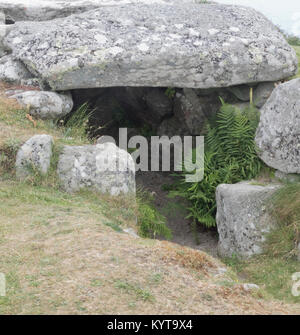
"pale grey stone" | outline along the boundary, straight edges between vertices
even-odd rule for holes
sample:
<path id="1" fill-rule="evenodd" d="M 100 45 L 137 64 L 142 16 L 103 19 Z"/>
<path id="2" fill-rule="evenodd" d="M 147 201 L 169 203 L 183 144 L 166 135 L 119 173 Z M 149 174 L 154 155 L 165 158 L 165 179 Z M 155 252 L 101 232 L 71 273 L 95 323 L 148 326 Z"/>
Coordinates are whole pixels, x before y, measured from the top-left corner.
<path id="1" fill-rule="evenodd" d="M 182 3 L 186 4 L 191 3 L 201 3 L 201 0 L 0 0 L 0 9 L 6 12 L 15 21 L 45 21 L 68 16 L 75 13 L 80 13 L 107 6 L 115 6 L 131 4 L 163 4 Z"/>
<path id="2" fill-rule="evenodd" d="M 298 174 L 289 174 L 282 172 L 278 170 L 275 173 L 275 177 L 281 181 L 286 182 L 293 183 L 300 182 L 300 175 Z"/>
<path id="3" fill-rule="evenodd" d="M 135 165 L 131 156 L 124 150 L 119 149 L 114 143 L 105 143 L 103 144 L 80 146 L 64 146 L 63 150 L 59 158 L 57 172 L 62 185 L 65 190 L 69 192 L 75 192 L 87 188 L 103 193 L 107 193 L 113 196 L 124 194 L 135 194 Z"/>
<path id="4" fill-rule="evenodd" d="M 250 8 L 218 4 L 186 4 L 177 2 L 173 4 L 145 4 L 137 3 L 124 5 L 106 6 L 83 13 L 44 22 L 17 22 L 4 40 L 6 46 L 12 50 L 14 56 L 25 64 L 32 73 L 42 79 L 54 90 L 66 90 L 80 88 L 123 86 L 202 88 L 224 87 L 269 81 L 277 81 L 295 75 L 298 62 L 294 49 L 290 47 L 282 35 L 274 25 L 261 14 Z"/>
<path id="5" fill-rule="evenodd" d="M 53 140 L 52 136 L 46 135 L 35 135 L 23 144 L 17 153 L 16 160 L 16 175 L 18 179 L 24 179 L 29 176 L 37 172 L 42 174 L 46 174 L 49 170 L 52 153 Z"/>
<path id="6" fill-rule="evenodd" d="M 237 97 L 236 98 L 243 102 L 247 102 L 250 101 L 250 86 L 246 85 L 240 85 L 238 86 L 230 87 L 228 90 L 233 94 Z"/>
<path id="7" fill-rule="evenodd" d="M 243 289 L 246 291 L 259 290 L 260 288 L 259 286 L 253 283 L 244 283 L 243 285 Z"/>
<path id="8" fill-rule="evenodd" d="M 275 88 L 270 97 L 261 110 L 260 122 L 257 131 L 255 140 L 259 150 L 258 152 L 261 159 L 269 166 L 286 173 L 300 173 L 300 89 L 300 79 L 295 79 L 279 85 Z"/>
<path id="9" fill-rule="evenodd" d="M 5 25 L 5 15 L 3 11 L 0 11 L 0 25 Z"/>
<path id="10" fill-rule="evenodd" d="M 273 82 L 268 82 L 264 83 L 261 83 L 255 88 L 253 96 L 253 101 L 255 105 L 257 108 L 261 108 L 264 105 L 271 95 L 271 94 L 275 88 L 275 83 Z"/>
<path id="11" fill-rule="evenodd" d="M 29 111 L 32 116 L 39 119 L 57 119 L 66 115 L 71 112 L 73 106 L 73 102 L 71 94 L 67 92 L 62 94 L 62 93 L 51 92 L 33 90 L 29 91 L 20 92 L 10 97 L 17 100 L 21 105 L 25 107 L 29 107 Z"/>
<path id="12" fill-rule="evenodd" d="M 11 55 L 3 56 L 0 60 L 0 80 L 6 82 L 16 84 L 22 84 L 22 81 L 25 80 L 29 79 L 33 76 L 32 75 L 22 63 L 18 60 L 14 59 Z"/>
<path id="13" fill-rule="evenodd" d="M 275 223 L 273 218 L 268 214 L 266 202 L 280 186 L 275 184 L 263 186 L 254 185 L 249 182 L 243 182 L 236 184 L 222 184 L 218 186 L 216 191 L 217 211 L 216 219 L 219 236 L 218 253 L 224 257 L 229 257 L 236 255 L 242 258 L 246 258 L 262 252 L 262 248 L 266 233 L 270 232 Z"/>
<path id="14" fill-rule="evenodd" d="M 124 231 L 124 232 L 130 235 L 135 238 L 140 238 L 140 237 L 135 231 L 133 228 L 127 228 L 122 230 Z"/>

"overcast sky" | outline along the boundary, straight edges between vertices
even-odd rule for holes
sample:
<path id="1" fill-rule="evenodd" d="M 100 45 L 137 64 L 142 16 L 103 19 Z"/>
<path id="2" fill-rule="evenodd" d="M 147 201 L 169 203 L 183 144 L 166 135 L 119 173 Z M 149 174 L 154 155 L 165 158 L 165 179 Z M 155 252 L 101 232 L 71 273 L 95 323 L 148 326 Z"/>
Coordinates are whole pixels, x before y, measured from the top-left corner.
<path id="1" fill-rule="evenodd" d="M 248 6 L 255 8 L 263 13 L 276 24 L 278 25 L 286 31 L 300 37 L 300 0 L 214 0 L 221 3 L 230 4 L 236 4 Z"/>

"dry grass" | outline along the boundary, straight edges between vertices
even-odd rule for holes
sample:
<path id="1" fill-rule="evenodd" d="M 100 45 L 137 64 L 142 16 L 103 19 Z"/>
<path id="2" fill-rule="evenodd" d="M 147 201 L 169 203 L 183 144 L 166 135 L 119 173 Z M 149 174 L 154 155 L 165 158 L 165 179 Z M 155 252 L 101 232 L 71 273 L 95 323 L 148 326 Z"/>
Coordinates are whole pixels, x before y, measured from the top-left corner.
<path id="1" fill-rule="evenodd" d="M 0 83 L 0 125 L 1 129 L 0 138 L 0 148 L 13 140 L 13 141 L 17 140 L 20 142 L 24 142 L 31 137 L 37 134 L 45 134 L 43 133 L 51 134 L 55 140 L 63 144 L 67 144 L 80 145 L 90 143 L 87 139 L 67 137 L 65 136 L 63 128 L 59 129 L 53 121 L 35 120 L 30 116 L 28 115 L 28 111 L 20 106 L 15 99 L 9 98 L 5 92 L 5 90 L 25 88 L 23 87 L 10 86 Z M 27 88 L 28 89 L 32 90 L 35 88 Z"/>
<path id="2" fill-rule="evenodd" d="M 101 198 L 97 208 L 86 195 L 68 195 L 61 192 L 12 182 L 0 182 L 0 272 L 6 273 L 8 284 L 7 298 L 0 298 L 0 314 L 199 314 L 285 314 L 298 312 L 295 307 L 276 302 L 266 301 L 255 297 L 225 275 L 217 275 L 217 270 L 222 264 L 203 253 L 164 242 L 145 239 L 136 239 L 126 234 L 116 232 L 105 225 L 108 219 L 101 213 Z"/>
<path id="3" fill-rule="evenodd" d="M 296 52 L 299 62 L 300 65 L 300 46 L 293 46 L 296 51 Z M 295 78 L 300 78 L 300 66 L 299 66 L 297 76 L 296 74 Z"/>
<path id="4" fill-rule="evenodd" d="M 217 261 L 211 257 L 207 254 L 203 252 L 185 247 L 184 247 L 167 242 L 163 242 L 159 249 L 159 253 L 162 255 L 162 259 L 167 262 L 173 264 L 177 264 L 183 267 L 196 270 L 201 272 L 207 274 L 209 270 L 217 268 Z"/>

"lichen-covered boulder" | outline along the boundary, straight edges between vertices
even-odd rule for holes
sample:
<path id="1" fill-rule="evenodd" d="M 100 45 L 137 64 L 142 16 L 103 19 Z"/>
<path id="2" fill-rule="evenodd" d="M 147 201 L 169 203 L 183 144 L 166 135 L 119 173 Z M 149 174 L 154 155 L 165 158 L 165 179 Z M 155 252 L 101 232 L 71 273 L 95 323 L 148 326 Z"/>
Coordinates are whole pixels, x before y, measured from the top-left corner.
<path id="1" fill-rule="evenodd" d="M 71 112 L 73 106 L 73 102 L 72 97 L 70 93 L 61 93 L 42 91 L 34 90 L 26 91 L 15 94 L 9 97 L 16 99 L 22 106 L 29 108 L 29 113 L 34 117 L 40 119 L 57 119 L 66 115 Z"/>
<path id="2" fill-rule="evenodd" d="M 29 72 L 22 62 L 13 58 L 11 55 L 3 56 L 0 60 L 0 80 L 6 82 L 16 84 L 22 84 L 25 82 L 24 81 L 28 80 L 33 77 L 31 73 Z"/>
<path id="3" fill-rule="evenodd" d="M 53 140 L 52 136 L 46 135 L 35 135 L 23 144 L 17 153 L 16 160 L 16 175 L 18 179 L 24 179 L 29 176 L 36 173 L 46 174 L 48 171 L 50 166 L 50 162 L 52 154 Z"/>
<path id="4" fill-rule="evenodd" d="M 182 3 L 176 1 L 168 4 L 164 2 L 146 4 L 138 2 L 121 5 L 109 5 L 83 13 L 44 22 L 17 22 L 4 40 L 5 45 L 12 50 L 13 55 L 27 66 L 30 71 L 40 78 L 54 90 L 66 90 L 80 88 L 123 86 L 201 88 L 225 87 L 249 83 L 258 83 L 264 81 L 276 81 L 296 74 L 298 61 L 295 52 L 275 26 L 261 14 L 250 8 L 217 4 L 204 4 Z"/>
<path id="5" fill-rule="evenodd" d="M 261 159 L 269 166 L 286 173 L 300 173 L 300 89 L 300 79 L 295 79 L 279 85 L 274 90 L 270 97 L 261 110 L 260 122 L 257 131 L 255 140 L 258 147 L 258 153 Z"/>
<path id="6" fill-rule="evenodd" d="M 140 4 L 156 4 L 161 3 L 165 4 L 178 3 L 201 3 L 202 0 L 0 0 L 0 9 L 6 12 L 15 21 L 45 21 L 68 16 L 75 13 L 80 13 L 95 9 L 100 7 L 109 6 L 123 5 L 135 3 Z"/>
<path id="7" fill-rule="evenodd" d="M 218 186 L 216 191 L 217 211 L 216 219 L 219 236 L 218 251 L 221 256 L 226 257 L 230 257 L 234 255 L 245 258 L 261 253 L 263 244 L 265 240 L 265 235 L 274 227 L 274 220 L 267 211 L 267 206 L 266 202 L 279 187 L 277 184 L 262 186 L 256 185 L 249 182 L 242 182 L 237 184 L 222 184 Z"/>
<path id="8" fill-rule="evenodd" d="M 103 143 L 103 144 L 80 146 L 65 146 L 59 158 L 57 172 L 61 183 L 64 189 L 69 192 L 75 192 L 87 188 L 97 191 L 104 194 L 106 193 L 115 196 L 123 194 L 135 194 L 135 165 L 131 156 L 124 150 L 119 149 L 114 143 Z"/>

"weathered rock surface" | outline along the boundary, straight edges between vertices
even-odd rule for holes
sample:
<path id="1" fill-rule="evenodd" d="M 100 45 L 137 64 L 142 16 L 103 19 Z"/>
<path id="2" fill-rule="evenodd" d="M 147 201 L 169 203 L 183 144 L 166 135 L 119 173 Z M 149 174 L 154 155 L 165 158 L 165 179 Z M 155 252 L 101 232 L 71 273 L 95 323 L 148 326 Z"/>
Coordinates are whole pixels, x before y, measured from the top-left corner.
<path id="1" fill-rule="evenodd" d="M 7 33 L 7 29 L 5 23 L 5 15 L 4 13 L 0 11 L 0 57 L 4 56 L 6 53 L 6 52 L 5 48 L 3 44 L 3 40 Z"/>
<path id="2" fill-rule="evenodd" d="M 203 110 L 203 106 L 200 102 L 195 90 L 191 89 L 184 89 L 182 93 L 176 93 L 174 105 L 174 112 L 177 119 L 186 124 L 188 129 L 191 134 L 195 135 L 200 134 L 206 119 L 205 114 Z"/>
<path id="3" fill-rule="evenodd" d="M 275 178 L 283 182 L 293 183 L 300 182 L 300 175 L 298 174 L 289 174 L 282 172 L 278 170 L 275 173 Z"/>
<path id="4" fill-rule="evenodd" d="M 255 105 L 257 108 L 261 108 L 267 101 L 275 88 L 275 83 L 271 82 L 268 82 L 264 83 L 260 83 L 255 89 L 253 95 L 253 101 Z"/>
<path id="5" fill-rule="evenodd" d="M 221 256 L 225 257 L 229 257 L 234 254 L 246 258 L 262 252 L 262 245 L 265 239 L 265 234 L 271 230 L 274 224 L 273 220 L 267 212 L 265 203 L 280 186 L 276 185 L 268 185 L 264 186 L 252 185 L 249 181 L 236 184 L 222 184 L 217 187 L 216 195 L 217 205 L 217 214 L 216 218 L 219 237 L 218 251 Z"/>
<path id="6" fill-rule="evenodd" d="M 234 86 L 229 88 L 229 91 L 236 96 L 237 99 L 243 102 L 251 101 L 250 100 L 250 87 L 247 85 L 240 85 L 238 86 Z"/>
<path id="7" fill-rule="evenodd" d="M 15 60 L 11 55 L 7 55 L 9 56 L 5 56 L 0 59 L 0 80 L 5 82 L 17 84 L 22 84 L 24 80 L 25 81 L 33 77 L 32 76 L 32 75 L 26 68 L 19 60 Z"/>
<path id="8" fill-rule="evenodd" d="M 173 116 L 162 121 L 157 130 L 157 135 L 160 136 L 167 136 L 171 137 L 175 135 L 184 136 L 190 135 L 190 131 L 185 123 L 183 122 L 175 116 Z"/>
<path id="9" fill-rule="evenodd" d="M 135 193 L 135 165 L 131 156 L 124 150 L 119 149 L 114 143 L 105 143 L 103 144 L 80 146 L 65 146 L 59 160 L 57 172 L 64 189 L 69 192 L 74 192 L 85 188 L 89 188 L 103 193 L 107 193 L 113 196 L 124 194 Z"/>
<path id="10" fill-rule="evenodd" d="M 300 90 L 300 79 L 296 79 L 277 86 L 274 90 L 271 96 L 261 110 L 261 116 L 255 139 L 259 150 L 259 156 L 269 166 L 286 173 L 300 173 Z"/>
<path id="11" fill-rule="evenodd" d="M 288 44 L 272 23 L 259 13 L 249 8 L 216 4 L 136 4 L 106 6 L 87 12 L 45 22 L 18 22 L 4 40 L 7 47 L 11 48 L 14 56 L 25 64 L 32 73 L 41 78 L 54 90 L 66 90 L 80 88 L 123 86 L 175 87 L 201 88 L 224 87 L 264 81 L 277 81 L 295 74 L 297 70 L 297 60 L 295 52 Z"/>
<path id="12" fill-rule="evenodd" d="M 52 154 L 53 138 L 48 135 L 35 135 L 23 144 L 19 150 L 17 154 L 16 161 L 16 176 L 20 179 L 24 179 L 33 173 L 38 172 L 42 174 L 46 174 L 50 166 L 50 162 Z"/>
<path id="13" fill-rule="evenodd" d="M 73 101 L 70 93 L 59 94 L 59 93 L 54 92 L 38 91 L 32 90 L 34 91 L 27 91 L 21 92 L 11 96 L 13 98 L 17 100 L 21 105 L 25 107 L 29 107 L 29 112 L 33 117 L 41 119 L 56 119 L 64 116 L 68 114 L 72 110 L 73 106 Z"/>
<path id="14" fill-rule="evenodd" d="M 135 3 L 140 4 L 156 4 L 163 3 L 161 4 L 182 3 L 200 3 L 202 0 L 60 0 L 0 0 L 0 10 L 1 10 L 8 14 L 16 21 L 41 21 L 52 20 L 52 19 L 65 17 L 75 13 L 80 13 L 106 6 L 115 6 Z"/>

